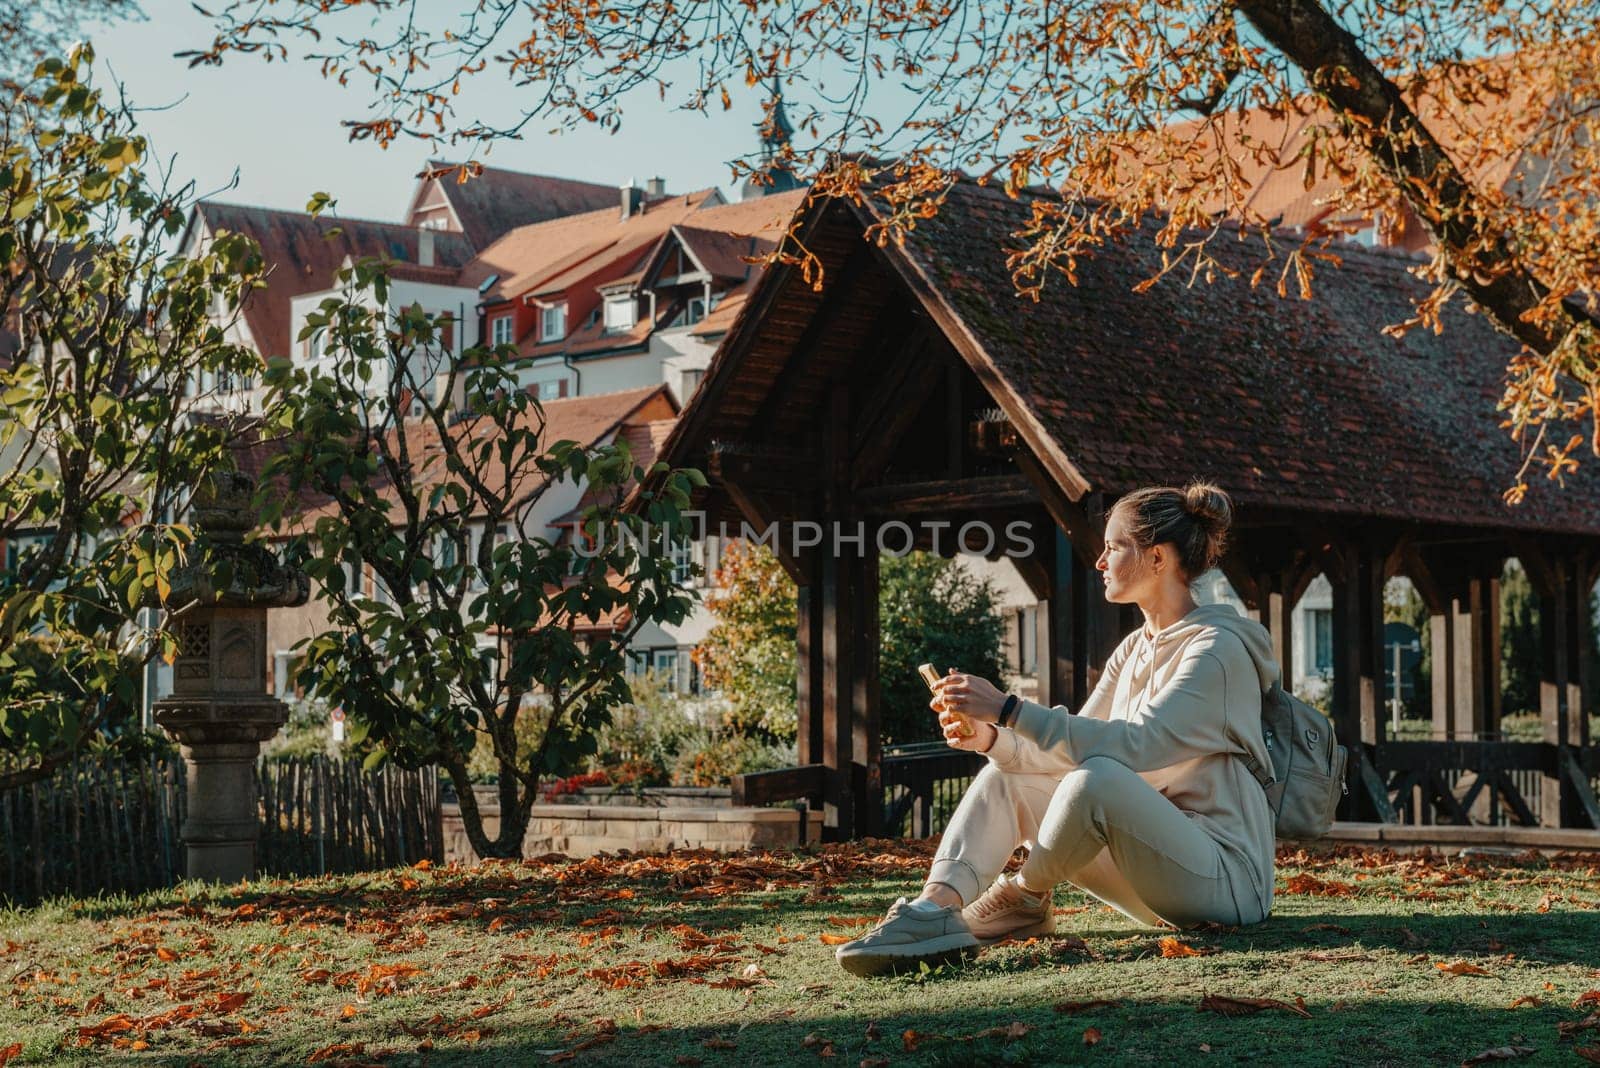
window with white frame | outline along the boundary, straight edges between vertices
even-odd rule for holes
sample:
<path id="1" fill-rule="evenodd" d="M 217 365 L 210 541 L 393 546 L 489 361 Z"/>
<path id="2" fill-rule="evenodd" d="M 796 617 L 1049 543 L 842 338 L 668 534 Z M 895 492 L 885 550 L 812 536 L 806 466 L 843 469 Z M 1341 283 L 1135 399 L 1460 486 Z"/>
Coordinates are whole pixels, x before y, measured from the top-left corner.
<path id="1" fill-rule="evenodd" d="M 679 690 L 681 686 L 678 675 L 680 657 L 677 648 L 653 649 L 652 656 L 652 667 L 657 675 L 670 681 L 674 690 Z"/>
<path id="2" fill-rule="evenodd" d="M 637 321 L 637 302 L 632 294 L 608 295 L 604 302 L 604 328 L 609 331 L 625 330 L 633 327 Z"/>
<path id="3" fill-rule="evenodd" d="M 540 339 L 545 342 L 561 340 L 565 336 L 566 330 L 566 306 L 564 303 L 541 308 L 541 327 Z"/>
<path id="4" fill-rule="evenodd" d="M 1313 671 L 1321 676 L 1332 672 L 1333 624 L 1333 614 L 1331 610 L 1319 609 L 1308 610 L 1310 626 L 1311 648 L 1311 662 Z"/>
<path id="5" fill-rule="evenodd" d="M 669 555 L 673 565 L 673 581 L 681 585 L 687 583 L 692 576 L 692 570 L 694 559 L 694 549 L 693 544 L 674 543 L 669 550 Z"/>
<path id="6" fill-rule="evenodd" d="M 343 578 L 343 591 L 350 598 L 365 596 L 365 591 L 363 587 L 364 569 L 359 563 L 344 561 L 340 566 Z"/>
<path id="7" fill-rule="evenodd" d="M 683 320 L 685 325 L 693 325 L 703 320 L 707 313 L 707 303 L 703 297 L 693 297 L 688 300 Z"/>
<path id="8" fill-rule="evenodd" d="M 513 315 L 504 315 L 491 320 L 491 343 L 496 346 L 513 343 Z"/>
<path id="9" fill-rule="evenodd" d="M 537 395 L 540 402 L 559 398 L 563 395 L 562 390 L 563 379 L 557 378 L 540 381 L 536 383 Z"/>

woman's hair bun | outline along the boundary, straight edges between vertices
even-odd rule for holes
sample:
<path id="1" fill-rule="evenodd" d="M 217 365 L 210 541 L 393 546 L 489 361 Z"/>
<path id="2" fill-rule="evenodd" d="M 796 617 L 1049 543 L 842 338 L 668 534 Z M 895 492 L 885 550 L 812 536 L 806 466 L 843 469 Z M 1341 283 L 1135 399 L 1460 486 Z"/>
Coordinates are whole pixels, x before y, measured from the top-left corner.
<path id="1" fill-rule="evenodd" d="M 1192 482 L 1184 489 L 1185 509 L 1204 524 L 1214 536 L 1224 533 L 1231 525 L 1233 508 L 1229 496 L 1215 484 L 1207 482 Z"/>

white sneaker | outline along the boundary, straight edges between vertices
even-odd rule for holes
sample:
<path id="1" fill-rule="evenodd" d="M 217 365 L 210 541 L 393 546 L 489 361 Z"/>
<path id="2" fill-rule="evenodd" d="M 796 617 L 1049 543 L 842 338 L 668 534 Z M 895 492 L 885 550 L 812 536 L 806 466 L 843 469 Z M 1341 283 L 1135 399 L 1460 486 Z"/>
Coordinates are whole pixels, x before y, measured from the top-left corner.
<path id="1" fill-rule="evenodd" d="M 1006 938 L 1023 938 L 1054 933 L 1055 923 L 1050 892 L 1037 897 L 1024 890 L 1014 876 L 1002 873 L 986 891 L 963 910 L 963 917 L 972 933 L 986 944 Z"/>
<path id="2" fill-rule="evenodd" d="M 969 929 L 960 911 L 947 905 L 934 908 L 912 907 L 906 897 L 900 897 L 890 908 L 884 920 L 858 938 L 837 948 L 836 958 L 843 968 L 857 976 L 875 975 L 919 962 L 944 959 L 980 945 L 980 941 Z"/>

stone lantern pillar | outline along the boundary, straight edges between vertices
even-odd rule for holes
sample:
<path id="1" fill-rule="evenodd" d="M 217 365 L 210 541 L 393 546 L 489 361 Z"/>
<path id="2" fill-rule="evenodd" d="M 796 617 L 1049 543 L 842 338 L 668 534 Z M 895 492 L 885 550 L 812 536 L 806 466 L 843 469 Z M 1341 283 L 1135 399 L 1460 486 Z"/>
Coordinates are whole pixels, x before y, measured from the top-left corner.
<path id="1" fill-rule="evenodd" d="M 195 539 L 189 564 L 175 572 L 165 607 L 178 613 L 174 623 L 177 642 L 172 694 L 154 704 L 154 720 L 178 740 L 187 766 L 187 817 L 181 832 L 187 849 L 186 876 L 211 881 L 235 881 L 253 876 L 259 830 L 253 768 L 262 742 L 272 737 L 287 720 L 287 705 L 267 694 L 267 610 L 299 605 L 309 598 L 308 576 L 284 566 L 266 546 L 244 542 L 255 520 L 251 500 L 255 485 L 247 476 L 221 472 L 196 489 L 194 500 Z"/>

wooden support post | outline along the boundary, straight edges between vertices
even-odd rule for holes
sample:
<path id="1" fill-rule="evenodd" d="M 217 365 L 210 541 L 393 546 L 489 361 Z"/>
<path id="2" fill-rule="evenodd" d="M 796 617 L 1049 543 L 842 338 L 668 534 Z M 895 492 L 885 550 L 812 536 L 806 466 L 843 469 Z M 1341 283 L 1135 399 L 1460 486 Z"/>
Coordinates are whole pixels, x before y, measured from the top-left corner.
<path id="1" fill-rule="evenodd" d="M 1499 578 L 1504 559 L 1500 554 L 1471 549 L 1452 551 L 1425 548 L 1411 552 L 1406 559 L 1414 581 L 1430 611 L 1430 648 L 1432 656 L 1432 724 L 1436 738 L 1470 741 L 1498 728 L 1500 704 L 1500 637 Z"/>
<path id="2" fill-rule="evenodd" d="M 1585 552 L 1578 555 L 1574 569 L 1575 580 L 1569 584 L 1568 662 L 1570 666 L 1567 690 L 1569 729 L 1574 744 L 1584 750 L 1595 741 L 1590 735 L 1589 718 L 1593 711 L 1589 706 L 1587 698 L 1593 681 L 1590 676 L 1592 670 L 1588 653 L 1592 643 L 1594 620 L 1590 610 L 1590 598 L 1596 583 L 1596 554 Z"/>
<path id="3" fill-rule="evenodd" d="M 1568 544 L 1548 544 L 1522 540 L 1516 551 L 1539 597 L 1540 669 L 1540 706 L 1543 742 L 1552 750 L 1541 785 L 1540 824 L 1547 826 L 1600 828 L 1600 806 L 1582 758 L 1587 737 L 1586 712 L 1582 696 L 1584 643 L 1590 625 L 1588 598 L 1595 574 L 1585 552 Z"/>
<path id="4" fill-rule="evenodd" d="M 1489 608 L 1481 575 L 1468 572 L 1452 585 L 1449 609 L 1450 623 L 1449 665 L 1453 700 L 1449 722 L 1449 738 L 1456 740 L 1475 740 L 1487 729 L 1488 689 L 1486 685 L 1488 676 L 1483 663 L 1486 646 L 1486 618 Z M 1498 654 L 1493 662 L 1498 669 Z"/>
<path id="5" fill-rule="evenodd" d="M 1049 526 L 1045 544 L 1037 547 L 1046 560 L 1050 585 L 1049 596 L 1037 609 L 1037 674 L 1039 689 L 1038 702 L 1045 705 L 1064 705 L 1075 712 L 1081 702 L 1074 681 L 1076 658 L 1074 652 L 1074 613 L 1073 596 L 1080 583 L 1076 572 L 1073 547 L 1063 531 L 1053 523 Z"/>
<path id="6" fill-rule="evenodd" d="M 855 818 L 850 769 L 853 744 L 851 666 L 852 643 L 848 634 L 853 607 L 851 603 L 852 589 L 838 557 L 829 551 L 821 553 L 822 598 L 822 691 L 821 695 L 822 745 L 821 761 L 827 770 L 823 790 L 823 840 L 845 840 L 853 836 Z"/>
<path id="7" fill-rule="evenodd" d="M 1336 573 L 1329 576 L 1333 589 L 1333 641 L 1335 654 L 1333 686 L 1333 719 L 1338 737 L 1350 750 L 1349 776 L 1350 792 L 1342 807 L 1343 818 L 1362 820 L 1378 818 L 1392 821 L 1395 817 L 1382 783 L 1373 766 L 1375 751 L 1383 742 L 1381 706 L 1383 683 L 1383 600 L 1384 564 L 1387 554 L 1370 538 L 1358 538 L 1341 546 Z"/>
<path id="8" fill-rule="evenodd" d="M 1282 683 L 1286 689 L 1291 688 L 1294 677 L 1293 654 L 1293 611 L 1295 600 L 1288 586 L 1292 576 L 1280 570 L 1259 575 L 1256 582 L 1261 600 L 1258 616 L 1271 635 L 1274 657 L 1280 667 Z"/>
<path id="9" fill-rule="evenodd" d="M 879 659 L 880 641 L 879 614 L 879 562 L 872 531 L 866 530 L 862 549 L 847 559 L 849 579 L 854 587 L 850 631 L 853 640 L 851 682 L 851 698 L 853 734 L 851 764 L 851 792 L 856 801 L 856 836 L 876 836 L 882 833 L 882 748 Z"/>
<path id="10" fill-rule="evenodd" d="M 1451 713 L 1454 691 L 1451 654 L 1454 647 L 1452 624 L 1454 619 L 1448 610 L 1430 612 L 1430 634 L 1432 705 L 1431 723 L 1433 736 L 1437 739 L 1451 738 Z"/>
<path id="11" fill-rule="evenodd" d="M 835 382 L 829 393 L 829 416 L 824 439 L 824 485 L 820 515 L 823 542 L 816 549 L 821 580 L 821 763 L 825 766 L 823 838 L 841 840 L 878 832 L 881 821 L 881 761 L 878 600 L 878 562 L 875 530 L 864 521 L 852 495 L 849 476 L 850 393 L 846 383 Z"/>
<path id="12" fill-rule="evenodd" d="M 1500 677 L 1501 671 L 1502 618 L 1501 611 L 1501 577 L 1505 561 L 1496 555 L 1481 562 L 1479 577 L 1482 612 L 1477 628 L 1478 642 L 1476 659 L 1479 673 L 1477 688 L 1483 696 L 1483 731 L 1499 732 L 1502 713 L 1503 697 Z"/>
<path id="13" fill-rule="evenodd" d="M 1292 691 L 1295 681 L 1293 610 L 1318 570 L 1308 553 L 1296 546 L 1293 532 L 1279 529 L 1240 532 L 1221 566 L 1235 590 L 1244 601 L 1250 616 L 1269 630 L 1272 639 L 1273 655 L 1280 668 L 1282 685 Z"/>
<path id="14" fill-rule="evenodd" d="M 947 450 L 946 463 L 947 478 L 960 479 L 965 461 L 965 399 L 963 393 L 966 370 L 965 362 L 958 359 L 946 360 L 945 369 L 947 415 L 946 446 Z"/>
<path id="15" fill-rule="evenodd" d="M 1075 600 L 1079 611 L 1074 630 L 1082 633 L 1081 653 L 1075 644 L 1074 691 L 1076 708 L 1085 702 L 1097 683 L 1107 660 L 1127 633 L 1143 621 L 1136 608 L 1114 604 L 1106 600 L 1103 581 L 1095 566 L 1097 556 L 1089 557 L 1083 544 L 1078 544 L 1073 555 L 1075 584 L 1078 590 Z M 1112 503 L 1102 493 L 1090 493 L 1083 499 L 1090 525 L 1103 536 Z"/>
<path id="16" fill-rule="evenodd" d="M 1571 578 L 1564 560 L 1553 556 L 1526 567 L 1539 595 L 1540 707 L 1543 742 L 1555 748 L 1555 758 L 1542 783 L 1540 820 L 1542 825 L 1554 827 L 1582 826 L 1563 764 L 1567 749 L 1573 742 L 1568 706 L 1570 609 L 1572 599 L 1568 589 Z"/>
<path id="17" fill-rule="evenodd" d="M 813 548 L 801 551 L 799 563 L 804 582 L 797 587 L 797 624 L 796 633 L 797 655 L 797 761 L 801 766 L 822 763 L 822 628 L 820 560 L 818 552 Z"/>

